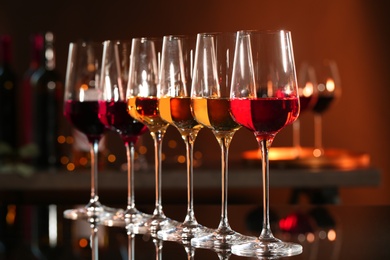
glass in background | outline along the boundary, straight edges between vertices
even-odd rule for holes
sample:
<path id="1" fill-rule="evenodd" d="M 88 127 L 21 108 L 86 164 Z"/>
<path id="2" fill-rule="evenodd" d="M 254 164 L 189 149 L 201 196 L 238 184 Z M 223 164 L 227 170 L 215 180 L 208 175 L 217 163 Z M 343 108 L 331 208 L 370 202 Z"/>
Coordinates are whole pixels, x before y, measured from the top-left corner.
<path id="1" fill-rule="evenodd" d="M 314 67 L 304 61 L 300 67 L 298 73 L 298 91 L 300 102 L 300 114 L 305 113 L 313 108 L 317 101 L 318 96 L 317 94 L 318 92 L 316 87 L 317 83 L 316 75 Z M 293 147 L 295 150 L 296 158 L 300 158 L 302 155 L 302 149 L 300 139 L 301 130 L 300 129 L 300 120 L 298 117 L 293 124 Z"/>
<path id="2" fill-rule="evenodd" d="M 319 66 L 316 66 L 317 84 L 316 86 L 318 95 L 317 101 L 312 109 L 314 113 L 314 147 L 313 154 L 316 158 L 324 155 L 324 149 L 322 139 L 322 132 L 323 128 L 322 123 L 322 116 L 337 99 L 340 98 L 341 92 L 341 86 L 339 73 L 337 64 L 334 60 L 328 59 L 324 59 Z"/>

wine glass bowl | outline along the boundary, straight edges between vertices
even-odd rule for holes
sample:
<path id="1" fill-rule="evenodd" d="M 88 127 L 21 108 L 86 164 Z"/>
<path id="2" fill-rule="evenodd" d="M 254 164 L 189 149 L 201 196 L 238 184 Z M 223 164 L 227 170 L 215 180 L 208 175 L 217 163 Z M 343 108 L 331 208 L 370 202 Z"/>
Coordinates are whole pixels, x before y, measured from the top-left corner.
<path id="1" fill-rule="evenodd" d="M 189 243 L 192 238 L 197 237 L 204 234 L 207 229 L 199 224 L 196 219 L 193 204 L 193 149 L 196 138 L 203 126 L 194 119 L 191 109 L 191 100 L 190 96 L 191 80 L 192 57 L 195 46 L 195 40 L 190 36 L 182 36 L 170 35 L 163 37 L 163 44 L 161 60 L 159 91 L 159 107 L 161 118 L 167 122 L 178 130 L 186 146 L 187 176 L 187 213 L 184 221 L 175 226 L 168 227 L 163 229 L 158 232 L 158 237 L 164 240 L 175 241 L 184 243 Z"/>
<path id="2" fill-rule="evenodd" d="M 302 253 L 302 245 L 283 241 L 277 238 L 272 234 L 269 216 L 269 165 L 268 152 L 277 133 L 297 119 L 299 114 L 299 99 L 292 44 L 291 32 L 283 30 L 275 31 L 238 31 L 233 67 L 230 99 L 230 107 L 232 115 L 235 121 L 255 134 L 261 153 L 263 193 L 263 224 L 261 234 L 256 240 L 232 246 L 232 253 L 239 255 L 251 257 L 265 256 L 269 257 L 276 256 L 288 256 Z"/>
<path id="3" fill-rule="evenodd" d="M 230 87 L 232 58 L 234 53 L 235 34 L 231 33 L 199 33 L 197 37 L 191 93 L 191 103 L 193 115 L 198 122 L 213 132 L 221 149 L 221 173 L 222 189 L 221 218 L 218 228 L 209 232 L 209 233 L 191 240 L 192 245 L 199 248 L 228 249 L 234 244 L 251 240 L 252 238 L 243 235 L 235 231 L 230 227 L 228 219 L 227 203 L 228 177 L 228 150 L 232 139 L 235 133 L 241 126 L 234 121 L 230 113 L 229 100 Z"/>
<path id="4" fill-rule="evenodd" d="M 71 124 L 75 128 L 84 134 L 87 138 L 90 144 L 91 162 L 91 182 L 90 199 L 87 205 L 83 207 L 75 209 L 69 209 L 64 211 L 64 217 L 69 219 L 78 220 L 87 220 L 91 227 L 91 235 L 92 259 L 98 259 L 98 225 L 102 223 L 106 219 L 111 218 L 118 210 L 101 205 L 98 194 L 98 156 L 99 142 L 105 133 L 106 129 L 104 125 L 99 118 L 99 100 L 101 96 L 101 61 L 103 49 L 103 44 L 94 42 L 77 42 L 69 44 L 69 51 L 66 74 L 64 100 L 64 116 Z"/>
<path id="5" fill-rule="evenodd" d="M 135 207 L 134 192 L 134 168 L 135 146 L 140 136 L 146 132 L 148 127 L 131 117 L 128 111 L 126 96 L 128 78 L 131 41 L 108 40 L 103 42 L 104 47 L 102 61 L 102 98 L 99 102 L 99 117 L 102 123 L 109 129 L 118 133 L 125 145 L 127 158 L 127 184 L 128 188 L 127 201 L 127 205 L 124 211 L 119 211 L 111 218 L 106 220 L 105 224 L 109 226 L 120 226 L 131 227 L 132 230 L 143 230 L 146 220 L 152 216 L 141 212 Z"/>
<path id="6" fill-rule="evenodd" d="M 161 118 L 160 111 L 158 105 L 159 100 L 158 98 L 159 58 L 158 53 L 161 53 L 161 39 L 142 37 L 144 38 L 133 38 L 130 59 L 129 77 L 126 96 L 127 100 L 129 114 L 134 118 L 147 126 L 154 141 L 155 153 L 155 208 L 152 217 L 146 223 L 147 230 L 154 235 L 165 225 L 171 224 L 171 220 L 165 216 L 162 205 L 161 186 L 162 141 L 169 124 Z"/>

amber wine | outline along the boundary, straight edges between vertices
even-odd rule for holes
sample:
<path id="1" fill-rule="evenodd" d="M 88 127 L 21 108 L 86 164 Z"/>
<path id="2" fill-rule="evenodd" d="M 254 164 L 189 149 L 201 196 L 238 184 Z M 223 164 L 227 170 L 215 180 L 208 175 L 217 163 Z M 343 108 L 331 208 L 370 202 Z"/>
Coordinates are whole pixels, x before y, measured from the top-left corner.
<path id="1" fill-rule="evenodd" d="M 159 101 L 159 108 L 161 117 L 166 121 L 172 125 L 176 127 L 181 131 L 195 129 L 199 129 L 202 127 L 194 118 L 191 111 L 191 99 L 188 97 L 162 97 Z"/>
<path id="2" fill-rule="evenodd" d="M 233 131 L 239 129 L 240 127 L 232 118 L 230 112 L 230 100 L 227 98 L 193 98 L 191 101 L 194 115 L 196 120 L 203 125 L 215 131 Z"/>
<path id="3" fill-rule="evenodd" d="M 157 97 L 130 97 L 128 100 L 128 110 L 130 115 L 144 124 L 148 127 L 150 131 L 153 131 L 168 127 L 168 123 L 162 120 L 158 107 L 158 101 Z"/>

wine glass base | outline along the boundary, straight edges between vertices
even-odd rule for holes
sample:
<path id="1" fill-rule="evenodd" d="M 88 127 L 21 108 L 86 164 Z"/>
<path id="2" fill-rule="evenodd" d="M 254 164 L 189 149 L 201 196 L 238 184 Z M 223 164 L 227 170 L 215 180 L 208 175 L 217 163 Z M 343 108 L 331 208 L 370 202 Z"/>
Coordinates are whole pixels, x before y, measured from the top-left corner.
<path id="1" fill-rule="evenodd" d="M 167 216 L 161 215 L 153 215 L 150 219 L 149 218 L 145 224 L 148 233 L 151 233 L 151 235 L 157 237 L 157 234 L 160 230 L 172 228 L 180 224 L 176 221 L 166 217 Z"/>
<path id="2" fill-rule="evenodd" d="M 239 233 L 228 228 L 220 228 L 213 231 L 213 232 L 201 237 L 193 238 L 191 241 L 191 245 L 197 248 L 211 249 L 216 250 L 225 250 L 229 249 L 234 245 L 245 243 L 256 240 L 256 238 L 254 237 L 243 235 Z"/>
<path id="3" fill-rule="evenodd" d="M 168 226 L 157 232 L 157 236 L 158 238 L 166 241 L 170 241 L 177 242 L 185 244 L 190 244 L 191 240 L 191 239 L 205 236 L 213 232 L 213 230 L 196 223 L 197 224 L 191 224 L 183 222 L 176 226 Z"/>
<path id="4" fill-rule="evenodd" d="M 122 227 L 126 228 L 127 232 L 130 234 L 143 234 L 147 232 L 147 229 L 146 224 L 148 220 L 152 218 L 152 215 L 141 212 L 134 208 L 130 209 L 128 209 L 124 211 L 119 211 L 114 215 L 110 218 L 104 221 L 104 225 L 111 227 Z"/>
<path id="5" fill-rule="evenodd" d="M 63 214 L 64 218 L 70 219 L 73 220 L 86 220 L 90 221 L 92 218 L 95 223 L 101 223 L 110 218 L 122 210 L 118 209 L 112 208 L 111 207 L 101 206 L 88 206 L 88 205 L 85 207 L 65 210 Z"/>
<path id="6" fill-rule="evenodd" d="M 276 239 L 271 241 L 262 241 L 258 239 L 248 243 L 239 244 L 232 246 L 232 253 L 239 256 L 250 257 L 284 257 L 297 255 L 302 253 L 303 249 L 301 245 L 293 243 L 288 242 L 284 242 Z"/>

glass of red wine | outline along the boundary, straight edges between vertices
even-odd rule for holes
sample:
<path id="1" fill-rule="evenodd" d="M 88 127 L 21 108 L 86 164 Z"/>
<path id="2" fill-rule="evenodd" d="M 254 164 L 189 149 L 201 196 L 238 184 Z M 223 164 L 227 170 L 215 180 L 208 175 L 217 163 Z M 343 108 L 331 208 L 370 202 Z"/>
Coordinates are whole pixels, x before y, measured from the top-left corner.
<path id="1" fill-rule="evenodd" d="M 263 205 L 263 223 L 261 235 L 254 241 L 232 246 L 232 254 L 250 257 L 267 256 L 290 256 L 302 253 L 302 245 L 282 241 L 274 237 L 271 230 L 269 215 L 269 165 L 268 152 L 277 133 L 285 127 L 293 123 L 299 115 L 299 99 L 291 35 L 290 31 L 280 30 L 275 31 L 238 31 L 237 37 L 231 84 L 230 103 L 231 112 L 235 121 L 244 127 L 253 132 L 260 148 L 262 161 Z"/>
<path id="2" fill-rule="evenodd" d="M 297 79 L 298 83 L 298 91 L 300 102 L 300 115 L 304 112 L 309 111 L 313 108 L 317 101 L 318 96 L 317 92 L 317 83 L 315 71 L 314 67 L 308 63 L 304 62 L 300 66 Z M 297 157 L 298 159 L 301 155 L 300 129 L 300 120 L 298 117 L 293 124 L 293 147 L 295 148 Z"/>
<path id="3" fill-rule="evenodd" d="M 69 49 L 65 84 L 64 105 L 64 115 L 74 128 L 85 134 L 90 144 L 91 162 L 91 184 L 90 199 L 87 205 L 81 208 L 65 210 L 64 217 L 70 219 L 77 220 L 81 219 L 86 220 L 91 224 L 92 232 L 92 259 L 98 259 L 98 235 L 97 237 L 98 226 L 105 219 L 112 217 L 117 211 L 117 209 L 110 208 L 101 204 L 99 200 L 98 191 L 98 149 L 99 143 L 105 132 L 106 128 L 99 118 L 99 100 L 101 93 L 100 85 L 101 61 L 103 49 L 103 44 L 94 42 L 75 42 L 69 44 Z"/>
<path id="4" fill-rule="evenodd" d="M 314 115 L 314 147 L 313 154 L 316 158 L 324 155 L 324 150 L 322 140 L 322 116 L 324 112 L 328 110 L 331 104 L 333 104 L 336 99 L 338 99 L 341 94 L 340 78 L 337 64 L 334 60 L 328 59 L 324 59 L 319 66 L 316 67 L 316 72 L 317 80 L 316 89 L 318 97 L 317 96 L 317 101 L 312 108 Z"/>
<path id="5" fill-rule="evenodd" d="M 155 236 L 163 226 L 173 224 L 173 220 L 166 217 L 163 211 L 161 187 L 162 157 L 162 141 L 169 124 L 161 118 L 160 111 L 158 107 L 158 98 L 159 56 L 161 52 L 162 38 L 151 38 L 143 37 L 141 38 L 133 38 L 130 59 L 129 77 L 128 81 L 126 97 L 127 101 L 129 114 L 134 118 L 147 126 L 154 141 L 155 155 L 155 208 L 152 217 L 146 223 L 147 230 Z"/>
<path id="6" fill-rule="evenodd" d="M 196 38 L 189 36 L 168 35 L 163 37 L 163 43 L 161 59 L 160 80 L 158 96 L 159 98 L 159 109 L 161 118 L 177 129 L 185 143 L 186 147 L 187 173 L 187 213 L 183 222 L 176 226 L 164 228 L 158 232 L 158 237 L 164 240 L 180 242 L 188 244 L 192 238 L 197 237 L 204 234 L 207 229 L 198 223 L 195 216 L 193 201 L 193 150 L 196 137 L 203 126 L 194 119 L 191 110 L 191 100 L 190 95 L 192 66 L 193 56 L 195 49 Z"/>
<path id="7" fill-rule="evenodd" d="M 128 112 L 126 96 L 130 58 L 131 41 L 106 40 L 104 43 L 102 62 L 102 98 L 99 102 L 99 116 L 102 123 L 109 129 L 118 133 L 123 141 L 126 149 L 127 161 L 127 205 L 125 211 L 120 211 L 110 219 L 106 220 L 105 224 L 109 226 L 124 226 L 133 232 L 144 232 L 146 222 L 152 215 L 141 212 L 135 207 L 134 190 L 134 168 L 135 146 L 140 136 L 147 131 L 147 127 L 137 120 L 130 116 Z"/>
<path id="8" fill-rule="evenodd" d="M 191 104 L 193 113 L 196 120 L 205 127 L 211 130 L 216 138 L 221 149 L 221 173 L 222 191 L 221 216 L 219 225 L 217 229 L 213 229 L 207 234 L 192 239 L 191 244 L 197 248 L 218 249 L 228 249 L 234 244 L 245 242 L 252 239 L 233 230 L 230 226 L 228 219 L 227 201 L 228 189 L 228 152 L 230 144 L 235 133 L 241 126 L 233 120 L 230 113 L 229 102 L 231 71 L 231 67 L 233 59 L 235 40 L 235 33 L 199 33 L 197 37 L 191 93 Z"/>

